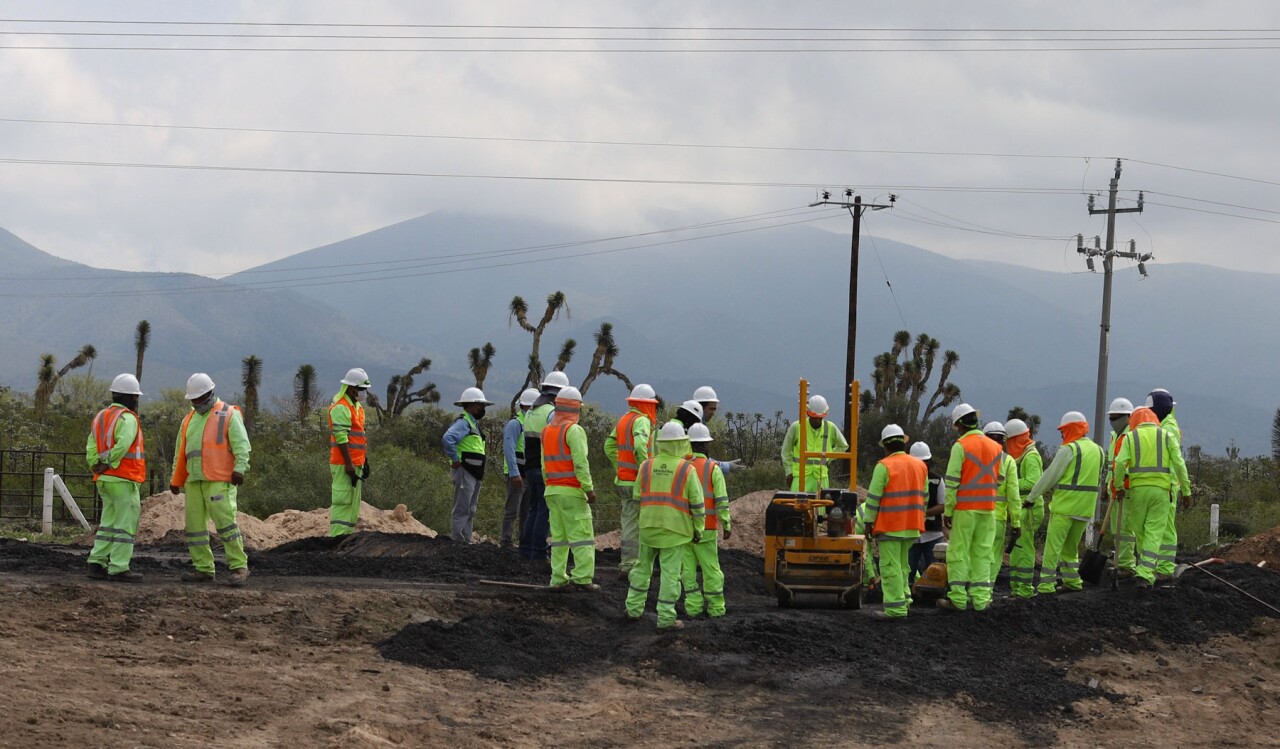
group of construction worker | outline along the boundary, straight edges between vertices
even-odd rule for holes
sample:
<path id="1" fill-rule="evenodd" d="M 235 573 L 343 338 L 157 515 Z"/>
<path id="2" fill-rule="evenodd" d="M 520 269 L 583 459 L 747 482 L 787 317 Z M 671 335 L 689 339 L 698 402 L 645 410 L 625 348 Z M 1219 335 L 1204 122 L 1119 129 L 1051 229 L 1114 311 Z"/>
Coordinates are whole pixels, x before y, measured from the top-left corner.
<path id="1" fill-rule="evenodd" d="M 1108 412 L 1112 433 L 1109 451 L 1089 439 L 1087 418 L 1077 410 L 1065 413 L 1060 422 L 1061 445 L 1049 466 L 1045 468 L 1027 424 L 1021 418 L 979 426 L 980 412 L 965 402 L 954 407 L 950 419 L 957 433 L 942 480 L 944 498 L 937 510 L 937 482 L 925 462 L 932 456 L 927 445 L 915 443 L 907 453 L 908 437 L 896 423 L 885 427 L 879 440 L 886 456 L 875 467 L 865 503 L 859 510 L 859 529 L 877 542 L 884 607 L 876 616 L 889 621 L 907 616 L 911 601 L 910 580 L 922 571 L 922 562 L 912 558 L 912 550 L 926 533 L 929 516 L 940 514 L 950 533 L 946 556 L 948 592 L 936 604 L 945 611 L 987 610 L 1006 551 L 1009 555 L 1010 593 L 1020 598 L 1082 590 L 1080 545 L 1101 501 L 1109 503 L 1100 533 L 1110 532 L 1115 547 L 1114 570 L 1118 578 L 1136 578 L 1135 587 L 1142 589 L 1173 578 L 1177 543 L 1175 515 L 1179 501 L 1189 504 L 1191 493 L 1172 396 L 1163 388 L 1151 391 L 1144 407 L 1135 409 L 1126 398 L 1115 398 Z M 1036 537 L 1047 513 L 1048 521 L 1037 578 Z M 1053 492 L 1046 508 L 1044 495 Z"/>

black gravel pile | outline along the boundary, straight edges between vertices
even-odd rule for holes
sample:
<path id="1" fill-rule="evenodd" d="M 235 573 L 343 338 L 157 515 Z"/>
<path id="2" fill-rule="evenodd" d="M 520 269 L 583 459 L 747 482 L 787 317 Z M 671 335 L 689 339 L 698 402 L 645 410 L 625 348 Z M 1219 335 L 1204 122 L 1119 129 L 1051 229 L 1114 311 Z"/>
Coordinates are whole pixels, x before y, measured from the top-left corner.
<path id="1" fill-rule="evenodd" d="M 87 563 L 88 549 L 66 546 L 51 547 L 39 544 L 9 539 L 0 539 L 0 572 L 17 572 L 32 573 L 78 571 L 85 571 Z M 165 566 L 156 559 L 135 555 L 130 565 L 133 570 L 160 570 Z"/>

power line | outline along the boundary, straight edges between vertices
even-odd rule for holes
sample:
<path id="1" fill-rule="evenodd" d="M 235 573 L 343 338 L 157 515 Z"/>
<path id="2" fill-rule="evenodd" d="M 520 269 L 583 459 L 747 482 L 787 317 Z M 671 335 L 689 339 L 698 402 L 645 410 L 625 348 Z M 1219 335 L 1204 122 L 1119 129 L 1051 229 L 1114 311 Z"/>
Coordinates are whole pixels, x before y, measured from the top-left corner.
<path id="1" fill-rule="evenodd" d="M 276 53 L 359 53 L 528 54 L 585 54 L 614 53 L 636 54 L 809 54 L 981 53 L 1124 52 L 1211 51 L 1267 51 L 1280 49 L 1280 45 L 1173 45 L 1151 46 L 1079 47 L 867 48 L 829 47 L 800 47 L 784 48 L 750 47 L 672 49 L 668 48 L 534 47 L 487 47 L 455 48 L 433 47 L 313 47 L 181 46 L 27 45 L 0 45 L 0 50 L 162 52 L 253 52 Z"/>
<path id="2" fill-rule="evenodd" d="M 632 31 L 732 31 L 811 32 L 828 31 L 836 33 L 859 32 L 984 33 L 1262 33 L 1276 32 L 1280 34 L 1280 29 L 1262 28 L 1069 28 L 1011 27 L 958 28 L 954 27 L 824 27 L 784 26 L 682 26 L 471 24 L 293 22 L 235 21 L 183 21 L 140 19 L 44 19 L 0 18 L 0 23 L 134 25 L 165 26 L 287 27 L 370 28 L 485 29 L 528 30 L 609 30 Z"/>
<path id="3" fill-rule="evenodd" d="M 1280 224 L 1280 220 L 1264 218 L 1262 217 L 1242 215 L 1219 211 L 1196 208 L 1188 206 L 1147 201 L 1146 205 L 1156 205 L 1181 210 L 1222 216 L 1267 223 Z"/>

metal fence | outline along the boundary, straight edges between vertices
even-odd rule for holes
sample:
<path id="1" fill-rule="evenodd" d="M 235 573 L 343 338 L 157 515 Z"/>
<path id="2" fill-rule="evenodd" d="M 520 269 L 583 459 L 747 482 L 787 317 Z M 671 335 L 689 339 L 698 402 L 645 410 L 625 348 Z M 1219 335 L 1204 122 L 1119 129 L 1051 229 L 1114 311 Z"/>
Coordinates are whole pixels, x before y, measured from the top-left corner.
<path id="1" fill-rule="evenodd" d="M 101 501 L 85 461 L 84 452 L 5 449 L 0 451 L 0 520 L 38 520 L 42 517 L 44 474 L 45 468 L 52 468 L 62 479 L 86 518 L 92 522 L 101 519 Z M 54 522 L 76 522 L 60 500 L 54 503 Z"/>

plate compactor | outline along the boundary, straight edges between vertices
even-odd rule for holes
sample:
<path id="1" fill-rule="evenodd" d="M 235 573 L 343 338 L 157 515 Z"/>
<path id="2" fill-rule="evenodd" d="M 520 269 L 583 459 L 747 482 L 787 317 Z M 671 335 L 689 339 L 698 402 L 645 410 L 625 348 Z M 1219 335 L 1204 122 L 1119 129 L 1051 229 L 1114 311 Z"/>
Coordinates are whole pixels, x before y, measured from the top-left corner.
<path id="1" fill-rule="evenodd" d="M 807 442 L 807 429 L 799 429 L 799 463 L 797 491 L 777 491 L 766 510 L 764 572 L 766 589 L 777 597 L 780 607 L 790 607 L 799 593 L 833 595 L 841 606 L 860 609 L 866 593 L 868 542 L 864 536 L 853 534 L 853 520 L 857 508 L 856 481 L 857 427 L 858 421 L 857 404 L 858 384 L 856 380 L 850 383 L 852 396 L 849 420 L 852 444 L 847 453 L 810 451 Z M 813 487 L 813 491 L 805 492 L 805 467 L 816 461 L 827 461 L 832 459 L 849 459 L 851 470 L 848 490 Z M 799 424 L 807 418 L 808 381 L 801 379 L 799 391 Z"/>

